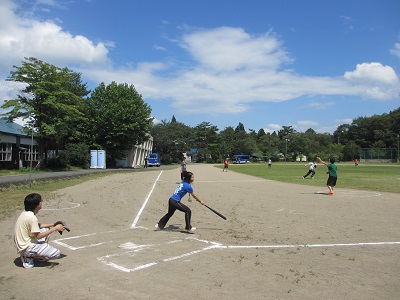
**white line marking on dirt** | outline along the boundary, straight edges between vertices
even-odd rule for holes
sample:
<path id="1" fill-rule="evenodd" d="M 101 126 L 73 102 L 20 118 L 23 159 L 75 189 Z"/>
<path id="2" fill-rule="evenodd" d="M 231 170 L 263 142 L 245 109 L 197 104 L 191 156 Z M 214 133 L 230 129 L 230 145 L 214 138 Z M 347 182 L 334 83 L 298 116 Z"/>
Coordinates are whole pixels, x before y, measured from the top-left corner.
<path id="1" fill-rule="evenodd" d="M 81 204 L 72 202 L 70 203 L 75 204 L 74 206 L 65 208 L 42 208 L 41 210 L 51 211 L 60 210 L 67 210 L 77 208 L 81 206 L 79 205 Z"/>
<path id="2" fill-rule="evenodd" d="M 369 243 L 353 243 L 331 244 L 319 244 L 289 245 L 262 245 L 254 246 L 256 245 L 246 246 L 220 246 L 220 248 L 226 248 L 230 249 L 239 248 L 271 248 L 293 248 L 302 247 L 306 248 L 321 247 L 333 247 L 354 246 L 362 246 L 389 245 L 400 245 L 400 242 L 379 242 L 371 243 L 373 242 Z"/>
<path id="3" fill-rule="evenodd" d="M 101 244 L 111 243 L 111 241 L 107 242 L 102 242 L 94 244 L 84 245 L 86 246 L 75 247 L 67 244 L 61 241 L 78 239 L 82 238 L 97 235 L 97 233 L 91 233 L 89 234 L 81 235 L 77 236 L 67 237 L 59 239 L 52 241 L 55 243 L 71 250 L 75 250 L 88 248 L 103 245 Z M 111 233 L 117 231 L 115 230 L 110 230 L 112 231 L 108 231 L 105 233 Z M 125 230 L 129 230 L 127 229 L 122 229 Z"/>
<path id="4" fill-rule="evenodd" d="M 95 247 L 102 245 L 107 243 L 108 242 L 104 242 L 93 244 L 87 245 L 79 247 L 70 246 L 70 245 L 64 243 L 59 241 L 60 240 L 56 240 L 53 242 L 61 246 L 62 246 L 71 250 L 76 250 L 88 248 Z"/>
<path id="5" fill-rule="evenodd" d="M 206 251 L 211 249 L 221 247 L 218 245 L 211 245 L 213 246 L 206 247 L 202 249 L 199 250 L 195 250 L 181 255 L 168 258 L 162 260 L 163 262 L 167 262 L 179 259 L 185 257 L 193 255 L 201 252 Z"/>
<path id="6" fill-rule="evenodd" d="M 140 216 L 144 209 L 147 204 L 148 201 L 161 175 L 163 171 L 161 171 L 154 183 L 149 193 L 142 206 L 134 220 L 134 221 L 131 226 L 131 229 L 135 228 L 137 223 L 138 223 Z"/>
<path id="7" fill-rule="evenodd" d="M 185 240 L 192 240 L 212 245 L 200 249 L 191 251 L 183 254 L 162 259 L 157 262 L 152 262 L 143 264 L 130 269 L 120 265 L 110 262 L 109 259 L 115 257 L 120 257 L 121 254 L 103 256 L 98 258 L 98 260 L 118 270 L 126 272 L 133 272 L 154 266 L 160 263 L 165 263 L 177 260 L 203 252 L 214 249 L 223 249 L 227 250 L 238 249 L 253 249 L 272 248 L 276 249 L 281 248 L 298 248 L 300 247 L 305 248 L 328 247 L 358 246 L 369 246 L 392 245 L 400 245 L 400 242 L 382 242 L 360 243 L 350 243 L 326 244 L 282 245 L 258 245 L 238 246 L 230 245 L 226 246 L 219 243 L 190 237 Z M 141 245 L 137 248 L 143 247 L 142 249 L 138 249 L 133 252 L 144 250 L 151 250 L 152 246 L 156 245 Z M 184 240 L 175 240 L 167 243 L 181 242 Z M 129 252 L 122 254 L 125 255 Z M 157 246 L 162 246 L 161 244 Z"/>

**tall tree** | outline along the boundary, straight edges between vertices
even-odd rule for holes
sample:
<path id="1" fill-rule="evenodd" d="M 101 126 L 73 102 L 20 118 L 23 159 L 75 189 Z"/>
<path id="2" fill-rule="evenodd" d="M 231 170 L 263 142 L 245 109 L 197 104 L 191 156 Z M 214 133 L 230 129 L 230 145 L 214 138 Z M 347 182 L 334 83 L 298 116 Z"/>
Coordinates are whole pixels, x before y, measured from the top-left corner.
<path id="1" fill-rule="evenodd" d="M 199 151 L 200 160 L 202 161 L 213 155 L 213 151 L 218 141 L 217 137 L 218 127 L 208 122 L 203 122 L 194 127 L 195 133 L 195 142 Z M 216 154 L 214 152 L 214 157 Z"/>
<path id="2" fill-rule="evenodd" d="M 12 109 L 6 113 L 9 121 L 21 117 L 28 120 L 28 127 L 34 131 L 39 141 L 39 154 L 41 158 L 47 160 L 47 148 L 58 149 L 63 148 L 69 137 L 76 135 L 76 125 L 85 121 L 85 117 L 83 112 L 84 102 L 83 98 L 90 92 L 81 80 L 81 74 L 72 71 L 67 68 L 60 68 L 35 58 L 31 57 L 22 62 L 22 66 L 13 66 L 17 70 L 9 72 L 11 75 L 5 80 L 10 81 L 25 83 L 25 86 L 20 92 L 17 99 L 8 100 L 3 104 L 2 109 Z"/>
<path id="3" fill-rule="evenodd" d="M 138 93 L 133 85 L 112 83 L 108 85 L 101 83 L 93 92 L 88 100 L 88 115 L 91 120 L 89 124 L 92 133 L 95 146 L 100 148 L 106 150 L 107 156 L 111 165 L 118 159 L 125 155 L 126 151 L 131 149 L 135 145 L 141 144 L 149 138 L 148 135 L 152 126 L 151 109 L 148 104 L 143 101 L 142 96 Z"/>

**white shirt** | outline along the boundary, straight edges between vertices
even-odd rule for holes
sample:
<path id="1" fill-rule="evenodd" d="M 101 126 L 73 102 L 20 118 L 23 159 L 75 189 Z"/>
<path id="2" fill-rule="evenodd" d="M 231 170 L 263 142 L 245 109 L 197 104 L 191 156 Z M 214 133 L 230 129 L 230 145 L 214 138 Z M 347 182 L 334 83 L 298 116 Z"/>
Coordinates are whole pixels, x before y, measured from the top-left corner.
<path id="1" fill-rule="evenodd" d="M 16 222 L 14 232 L 14 243 L 17 248 L 17 251 L 20 253 L 30 246 L 36 244 L 37 242 L 33 233 L 39 233 L 40 231 L 38 220 L 35 214 L 31 211 L 23 211 L 20 215 Z"/>

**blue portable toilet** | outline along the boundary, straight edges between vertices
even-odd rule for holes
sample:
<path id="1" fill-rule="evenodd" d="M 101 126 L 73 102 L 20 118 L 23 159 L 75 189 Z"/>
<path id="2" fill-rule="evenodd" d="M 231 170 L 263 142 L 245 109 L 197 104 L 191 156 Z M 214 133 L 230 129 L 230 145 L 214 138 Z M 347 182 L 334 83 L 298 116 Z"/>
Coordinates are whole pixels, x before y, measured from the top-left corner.
<path id="1" fill-rule="evenodd" d="M 91 155 L 91 159 L 90 168 L 97 168 L 97 150 L 91 150 L 90 155 Z"/>
<path id="2" fill-rule="evenodd" d="M 97 155 L 97 168 L 105 169 L 106 167 L 106 151 L 104 150 L 98 150 Z"/>

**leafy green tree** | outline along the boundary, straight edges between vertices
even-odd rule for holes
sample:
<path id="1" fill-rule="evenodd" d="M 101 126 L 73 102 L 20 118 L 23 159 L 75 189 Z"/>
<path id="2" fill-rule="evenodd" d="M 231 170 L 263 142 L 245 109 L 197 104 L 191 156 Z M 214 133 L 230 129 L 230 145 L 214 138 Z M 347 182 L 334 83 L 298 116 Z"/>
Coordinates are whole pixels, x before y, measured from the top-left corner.
<path id="1" fill-rule="evenodd" d="M 195 144 L 197 149 L 199 149 L 199 161 L 205 161 L 209 159 L 217 159 L 215 156 L 219 156 L 216 145 L 218 141 L 217 135 L 218 131 L 218 127 L 213 125 L 208 122 L 203 122 L 199 124 L 194 128 L 195 136 Z M 213 158 L 213 154 L 214 154 L 214 158 Z"/>
<path id="2" fill-rule="evenodd" d="M 233 144 L 235 137 L 235 131 L 233 127 L 227 127 L 219 133 L 220 141 L 220 149 L 222 156 L 222 158 L 230 157 L 234 154 L 233 149 Z"/>
<path id="3" fill-rule="evenodd" d="M 350 141 L 345 145 L 344 150 L 344 155 L 343 159 L 347 161 L 357 159 L 355 158 L 359 159 L 360 157 L 360 146 L 358 146 L 354 141 Z"/>
<path id="4" fill-rule="evenodd" d="M 296 132 L 292 126 L 282 126 L 282 129 L 278 131 L 278 135 L 282 141 L 283 138 L 284 139 L 293 134 Z"/>
<path id="5" fill-rule="evenodd" d="M 108 85 L 101 83 L 93 92 L 88 100 L 87 106 L 88 108 L 87 115 L 90 120 L 89 125 L 93 143 L 93 147 L 100 149 L 106 150 L 107 158 L 107 164 L 111 166 L 115 165 L 115 160 L 121 158 L 135 145 L 140 144 L 149 139 L 150 130 L 152 126 L 151 108 L 143 101 L 142 96 L 138 93 L 133 85 L 123 84 L 112 83 Z"/>
<path id="6" fill-rule="evenodd" d="M 88 95 L 89 91 L 84 83 L 81 82 L 81 74 L 72 71 L 67 68 L 60 68 L 35 58 L 31 57 L 22 62 L 22 66 L 13 66 L 17 70 L 9 72 L 11 75 L 5 80 L 24 83 L 24 87 L 20 92 L 16 99 L 8 100 L 2 105 L 3 109 L 12 109 L 5 114 L 10 122 L 17 118 L 28 119 L 27 127 L 34 131 L 39 143 L 39 156 L 47 162 L 47 150 L 52 149 L 56 150 L 63 149 L 69 138 L 79 136 L 76 125 L 86 121 L 84 113 L 84 96 Z"/>
<path id="7" fill-rule="evenodd" d="M 239 122 L 238 126 L 235 129 L 233 144 L 233 154 L 241 154 L 239 153 L 248 154 L 252 154 L 248 152 L 248 147 L 245 147 L 245 142 L 247 138 L 248 134 L 246 133 L 245 128 L 243 124 Z"/>
<path id="8" fill-rule="evenodd" d="M 153 126 L 151 130 L 151 134 L 154 140 L 153 147 L 153 151 L 159 153 L 161 157 L 162 163 L 166 164 L 173 163 L 177 163 L 181 161 L 182 157 L 182 153 L 186 152 L 192 148 L 192 136 L 195 132 L 190 127 L 178 121 L 173 117 L 170 123 L 165 120 L 161 121 L 160 123 Z"/>
<path id="9" fill-rule="evenodd" d="M 69 143 L 71 144 L 66 144 L 65 149 L 66 147 L 66 158 L 67 160 L 69 165 L 79 167 L 85 169 L 89 168 L 90 164 L 90 153 L 88 145 L 84 143 Z"/>
<path id="10" fill-rule="evenodd" d="M 263 137 L 264 138 L 266 135 L 266 134 L 264 130 L 265 129 L 260 129 L 257 133 L 257 142 L 261 141 Z"/>

